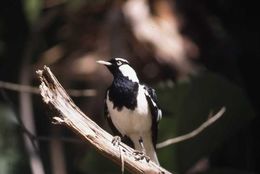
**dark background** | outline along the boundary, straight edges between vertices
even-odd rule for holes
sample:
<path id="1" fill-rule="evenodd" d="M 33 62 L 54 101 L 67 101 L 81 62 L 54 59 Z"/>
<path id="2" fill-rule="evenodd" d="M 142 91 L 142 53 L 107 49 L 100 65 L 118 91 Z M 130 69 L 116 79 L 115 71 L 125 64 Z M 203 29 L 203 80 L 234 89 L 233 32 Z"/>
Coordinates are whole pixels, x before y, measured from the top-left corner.
<path id="1" fill-rule="evenodd" d="M 155 88 L 163 111 L 163 118 L 159 126 L 159 142 L 180 135 L 190 132 L 206 121 L 210 112 L 214 114 L 224 106 L 226 110 L 225 114 L 215 123 L 193 139 L 157 150 L 161 165 L 168 170 L 180 173 L 259 173 L 259 113 L 258 97 L 259 91 L 258 78 L 258 62 L 260 46 L 257 6 L 250 1 L 234 0 L 195 1 L 181 0 L 149 0 L 142 6 L 149 10 L 143 14 L 145 10 L 135 11 L 130 5 L 130 1 L 117 1 L 100 0 L 96 1 L 28 0 L 8 0 L 0 2 L 0 148 L 0 173 L 6 174 L 23 173 L 41 174 L 42 172 L 55 174 L 112 173 L 120 173 L 120 168 L 96 152 L 71 131 L 64 127 L 50 124 L 52 114 L 42 101 L 40 95 L 33 93 L 32 89 L 27 90 L 20 86 L 14 91 L 5 82 L 37 87 L 39 82 L 34 71 L 48 65 L 66 89 L 91 89 L 89 96 L 71 96 L 76 104 L 89 116 L 103 128 L 110 131 L 103 116 L 103 96 L 112 79 L 108 71 L 102 66 L 97 65 L 95 61 L 100 59 L 107 60 L 113 57 L 123 57 L 129 60 L 136 70 L 141 81 Z M 141 23 L 134 23 L 127 10 L 134 11 Z M 138 29 L 139 24 L 143 24 L 143 30 L 148 31 L 148 36 Z M 32 162 L 33 158 L 39 161 L 41 168 Z M 142 0 L 131 3 L 140 7 Z M 33 171 L 31 166 L 36 166 Z"/>

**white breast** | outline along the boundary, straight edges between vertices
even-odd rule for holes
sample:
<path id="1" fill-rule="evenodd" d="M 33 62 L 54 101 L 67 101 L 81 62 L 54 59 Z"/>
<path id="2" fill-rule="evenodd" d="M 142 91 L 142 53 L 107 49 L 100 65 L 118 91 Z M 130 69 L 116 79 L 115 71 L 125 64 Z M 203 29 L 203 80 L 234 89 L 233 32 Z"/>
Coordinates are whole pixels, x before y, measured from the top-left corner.
<path id="1" fill-rule="evenodd" d="M 137 99 L 137 107 L 133 110 L 128 109 L 124 107 L 119 111 L 115 108 L 113 108 L 113 103 L 109 101 L 109 97 L 107 95 L 107 103 L 109 114 L 113 123 L 122 135 L 126 135 L 129 136 L 132 134 L 142 134 L 151 130 L 152 121 L 149 106 L 145 96 L 143 87 L 141 85 L 139 88 Z"/>

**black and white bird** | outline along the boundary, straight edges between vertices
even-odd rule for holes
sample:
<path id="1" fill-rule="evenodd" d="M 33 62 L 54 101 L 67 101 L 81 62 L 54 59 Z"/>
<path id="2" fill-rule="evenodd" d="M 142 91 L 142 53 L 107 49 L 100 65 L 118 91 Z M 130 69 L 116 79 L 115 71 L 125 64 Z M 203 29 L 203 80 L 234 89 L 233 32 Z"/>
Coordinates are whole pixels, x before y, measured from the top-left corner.
<path id="1" fill-rule="evenodd" d="M 112 74 L 114 78 L 112 83 L 110 87 L 108 88 L 105 99 L 105 113 L 107 116 L 108 122 L 110 126 L 114 133 L 120 134 L 129 138 L 133 143 L 135 149 L 144 153 L 149 156 L 151 160 L 159 164 L 155 149 L 157 138 L 157 131 L 158 123 L 162 116 L 162 112 L 158 106 L 156 94 L 154 89 L 145 85 L 140 83 L 136 73 L 134 69 L 130 65 L 128 61 L 122 58 L 114 58 L 109 61 L 105 61 L 101 60 L 97 62 L 106 66 Z"/>

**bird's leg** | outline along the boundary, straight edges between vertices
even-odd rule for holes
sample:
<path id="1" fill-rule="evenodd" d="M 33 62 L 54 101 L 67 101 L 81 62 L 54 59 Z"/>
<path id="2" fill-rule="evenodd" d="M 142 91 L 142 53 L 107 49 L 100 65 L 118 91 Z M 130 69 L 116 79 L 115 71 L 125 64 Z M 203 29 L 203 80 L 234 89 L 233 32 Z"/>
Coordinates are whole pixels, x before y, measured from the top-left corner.
<path id="1" fill-rule="evenodd" d="M 145 150 L 142 137 L 140 137 L 139 142 L 139 143 L 141 147 L 141 151 L 136 150 L 134 151 L 135 159 L 137 160 L 141 160 L 145 158 L 148 163 L 150 160 L 150 156 L 149 158 L 146 154 L 146 150 Z"/>
<path id="2" fill-rule="evenodd" d="M 142 137 L 140 137 L 139 141 L 140 147 L 141 145 L 142 151 L 145 155 L 146 154 L 146 150 L 145 150 Z"/>
<path id="3" fill-rule="evenodd" d="M 119 146 L 119 145 L 121 142 L 121 137 L 119 136 L 114 136 L 112 140 L 112 144 L 115 146 Z"/>

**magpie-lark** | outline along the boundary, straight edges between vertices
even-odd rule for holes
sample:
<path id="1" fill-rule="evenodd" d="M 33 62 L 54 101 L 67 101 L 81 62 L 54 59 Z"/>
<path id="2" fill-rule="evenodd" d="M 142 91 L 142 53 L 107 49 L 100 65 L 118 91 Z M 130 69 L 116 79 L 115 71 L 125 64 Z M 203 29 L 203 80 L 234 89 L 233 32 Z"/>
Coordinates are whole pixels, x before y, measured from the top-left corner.
<path id="1" fill-rule="evenodd" d="M 154 89 L 145 85 L 140 83 L 138 78 L 134 69 L 130 66 L 128 61 L 122 58 L 115 58 L 108 61 L 97 61 L 98 63 L 103 64 L 107 67 L 114 77 L 114 79 L 111 85 L 108 89 L 106 93 L 105 102 L 105 113 L 107 117 L 110 126 L 112 130 L 115 134 L 128 137 L 133 143 L 135 149 L 144 153 L 151 158 L 151 160 L 159 164 L 155 149 L 157 138 L 157 131 L 158 121 L 161 119 L 162 115 L 160 108 L 158 106 L 156 94 Z"/>

